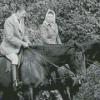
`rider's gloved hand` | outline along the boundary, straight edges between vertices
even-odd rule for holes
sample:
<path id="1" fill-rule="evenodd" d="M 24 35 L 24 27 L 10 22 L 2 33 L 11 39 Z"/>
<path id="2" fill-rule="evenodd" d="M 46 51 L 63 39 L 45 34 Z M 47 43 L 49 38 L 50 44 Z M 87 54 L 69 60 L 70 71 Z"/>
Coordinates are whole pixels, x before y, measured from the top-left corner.
<path id="1" fill-rule="evenodd" d="M 23 42 L 22 44 L 24 48 L 27 48 L 29 46 L 27 42 Z"/>
<path id="2" fill-rule="evenodd" d="M 27 43 L 28 43 L 28 46 L 32 46 L 32 44 L 29 40 Z"/>

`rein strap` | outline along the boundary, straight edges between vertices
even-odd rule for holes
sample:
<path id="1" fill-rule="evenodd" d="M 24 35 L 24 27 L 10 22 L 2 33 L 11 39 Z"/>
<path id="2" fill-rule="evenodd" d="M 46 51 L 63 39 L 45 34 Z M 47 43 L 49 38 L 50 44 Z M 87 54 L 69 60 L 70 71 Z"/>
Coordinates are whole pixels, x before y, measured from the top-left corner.
<path id="1" fill-rule="evenodd" d="M 44 60 L 48 62 L 52 65 L 56 67 L 57 68 L 59 68 L 59 66 L 46 59 L 45 58 L 34 51 L 32 50 L 28 47 L 29 50 L 37 55 Z"/>

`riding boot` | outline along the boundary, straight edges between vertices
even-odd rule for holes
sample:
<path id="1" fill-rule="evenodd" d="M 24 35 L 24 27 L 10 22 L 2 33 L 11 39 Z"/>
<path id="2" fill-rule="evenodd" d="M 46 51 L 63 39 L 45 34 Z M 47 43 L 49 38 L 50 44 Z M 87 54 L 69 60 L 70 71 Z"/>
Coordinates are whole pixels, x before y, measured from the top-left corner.
<path id="1" fill-rule="evenodd" d="M 23 83 L 21 82 L 19 82 L 17 72 L 17 67 L 16 69 L 17 65 L 13 64 L 12 65 L 12 71 L 13 81 L 13 85 L 14 91 L 18 90 L 19 87 L 20 89 Z"/>

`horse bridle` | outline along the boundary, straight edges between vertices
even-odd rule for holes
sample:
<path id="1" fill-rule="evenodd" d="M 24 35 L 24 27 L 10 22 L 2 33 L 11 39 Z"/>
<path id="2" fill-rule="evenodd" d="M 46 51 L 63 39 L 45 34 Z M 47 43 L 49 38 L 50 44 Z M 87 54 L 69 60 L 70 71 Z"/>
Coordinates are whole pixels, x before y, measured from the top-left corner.
<path id="1" fill-rule="evenodd" d="M 84 70 L 83 68 L 84 72 L 85 73 L 80 74 L 82 73 L 79 73 L 80 76 L 79 79 L 83 79 L 81 78 L 85 76 L 86 78 L 87 74 L 86 65 L 85 60 L 86 62 L 85 57 L 85 53 L 84 55 L 84 61 L 83 59 L 84 63 L 83 61 L 84 65 Z M 77 54 L 80 55 L 80 53 L 84 53 L 82 52 L 81 52 Z M 77 75 L 77 77 L 78 77 L 78 76 Z"/>

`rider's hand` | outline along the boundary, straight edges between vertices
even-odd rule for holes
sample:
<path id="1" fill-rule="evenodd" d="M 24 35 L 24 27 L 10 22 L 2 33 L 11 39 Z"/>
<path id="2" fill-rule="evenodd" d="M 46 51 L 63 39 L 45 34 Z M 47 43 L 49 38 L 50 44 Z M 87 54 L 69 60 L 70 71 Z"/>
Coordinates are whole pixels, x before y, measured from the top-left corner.
<path id="1" fill-rule="evenodd" d="M 23 44 L 22 44 L 24 48 L 27 48 L 29 46 L 27 42 L 23 42 Z"/>
<path id="2" fill-rule="evenodd" d="M 28 46 L 32 46 L 32 44 L 29 40 L 27 43 L 28 43 Z"/>

